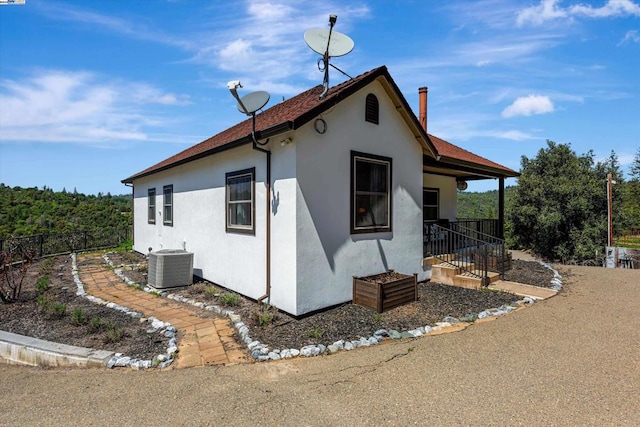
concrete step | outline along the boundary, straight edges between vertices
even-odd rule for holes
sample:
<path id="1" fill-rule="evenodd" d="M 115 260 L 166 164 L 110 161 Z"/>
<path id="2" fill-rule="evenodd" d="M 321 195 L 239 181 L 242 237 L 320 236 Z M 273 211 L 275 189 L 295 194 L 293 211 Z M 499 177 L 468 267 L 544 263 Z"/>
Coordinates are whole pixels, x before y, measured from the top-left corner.
<path id="1" fill-rule="evenodd" d="M 542 300 L 556 295 L 558 292 L 550 288 L 539 287 L 531 285 L 499 280 L 492 283 L 487 287 L 490 289 L 499 290 L 505 292 L 509 292 L 518 296 L 529 297 Z"/>

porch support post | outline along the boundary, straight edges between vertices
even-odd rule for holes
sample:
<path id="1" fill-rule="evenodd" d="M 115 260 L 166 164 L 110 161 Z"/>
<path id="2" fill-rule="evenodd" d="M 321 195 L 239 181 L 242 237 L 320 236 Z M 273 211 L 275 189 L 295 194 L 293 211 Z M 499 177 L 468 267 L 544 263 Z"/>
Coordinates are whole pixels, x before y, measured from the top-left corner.
<path id="1" fill-rule="evenodd" d="M 504 177 L 499 177 L 499 192 L 498 197 L 499 195 L 498 204 L 499 202 L 498 211 L 499 218 L 498 225 L 498 236 L 500 239 L 504 239 L 504 222 L 505 218 L 504 211 L 504 195 L 505 191 L 504 186 Z"/>

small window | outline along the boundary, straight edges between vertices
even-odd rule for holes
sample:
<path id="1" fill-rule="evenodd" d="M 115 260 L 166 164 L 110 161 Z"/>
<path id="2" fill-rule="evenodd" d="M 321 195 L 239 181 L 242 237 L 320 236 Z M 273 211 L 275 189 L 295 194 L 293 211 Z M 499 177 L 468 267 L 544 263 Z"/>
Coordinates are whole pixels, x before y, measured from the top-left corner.
<path id="1" fill-rule="evenodd" d="M 351 151 L 351 233 L 391 232 L 391 191 L 392 159 L 383 157 Z"/>
<path id="2" fill-rule="evenodd" d="M 423 188 L 423 221 L 435 222 L 439 220 L 439 189 L 435 188 Z"/>
<path id="3" fill-rule="evenodd" d="M 148 189 L 148 223 L 153 224 L 155 224 L 156 220 L 156 190 L 157 189 L 153 188 L 152 189 Z"/>
<path id="4" fill-rule="evenodd" d="M 163 187 L 163 212 L 164 216 L 163 221 L 164 225 L 168 225 L 173 226 L 173 185 L 168 185 Z"/>
<path id="5" fill-rule="evenodd" d="M 255 234 L 255 211 L 254 207 L 255 195 L 255 168 L 252 168 L 226 174 L 226 202 L 227 206 L 226 213 L 226 231 Z"/>
<path id="6" fill-rule="evenodd" d="M 379 124 L 379 104 L 378 100 L 376 96 L 372 94 L 368 94 L 366 98 L 365 115 L 365 120 L 375 124 Z"/>

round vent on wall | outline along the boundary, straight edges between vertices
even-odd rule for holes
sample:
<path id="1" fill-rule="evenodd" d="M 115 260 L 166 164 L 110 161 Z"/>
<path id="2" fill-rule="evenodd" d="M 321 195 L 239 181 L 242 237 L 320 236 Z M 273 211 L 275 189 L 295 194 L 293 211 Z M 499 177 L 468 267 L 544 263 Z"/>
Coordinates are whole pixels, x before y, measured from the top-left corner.
<path id="1" fill-rule="evenodd" d="M 463 191 L 467 189 L 468 185 L 466 181 L 462 180 L 458 181 L 457 182 L 457 189 L 461 191 Z"/>

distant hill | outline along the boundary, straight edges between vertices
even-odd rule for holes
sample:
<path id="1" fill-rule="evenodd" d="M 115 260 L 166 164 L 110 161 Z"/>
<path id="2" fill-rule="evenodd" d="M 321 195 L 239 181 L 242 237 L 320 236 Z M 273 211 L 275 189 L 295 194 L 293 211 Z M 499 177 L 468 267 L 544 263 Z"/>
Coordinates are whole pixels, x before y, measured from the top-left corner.
<path id="1" fill-rule="evenodd" d="M 86 195 L 75 191 L 71 192 L 64 191 L 56 192 L 46 186 L 41 189 L 34 187 L 30 188 L 10 187 L 0 183 L 0 238 L 6 238 L 11 236 L 91 230 L 110 227 L 123 228 L 132 226 L 132 195 L 118 195 L 114 196 L 110 194 Z"/>
<path id="2" fill-rule="evenodd" d="M 498 219 L 498 190 L 492 190 L 484 192 L 457 192 L 458 213 L 457 214 L 458 218 L 489 218 Z M 515 186 L 510 186 L 505 188 L 505 213 L 510 205 Z"/>

